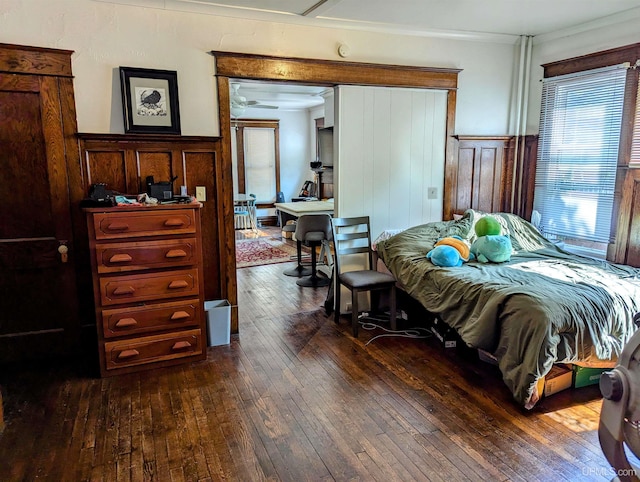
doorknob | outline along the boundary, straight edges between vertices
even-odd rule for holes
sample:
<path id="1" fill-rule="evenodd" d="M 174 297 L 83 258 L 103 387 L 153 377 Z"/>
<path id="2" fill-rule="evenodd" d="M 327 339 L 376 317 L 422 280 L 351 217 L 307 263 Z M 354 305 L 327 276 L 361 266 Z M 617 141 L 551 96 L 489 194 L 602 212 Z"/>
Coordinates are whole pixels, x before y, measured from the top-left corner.
<path id="1" fill-rule="evenodd" d="M 61 260 L 62 264 L 68 262 L 68 251 L 69 249 L 67 245 L 66 246 L 66 241 L 61 241 L 59 245 L 57 250 L 60 255 Z"/>

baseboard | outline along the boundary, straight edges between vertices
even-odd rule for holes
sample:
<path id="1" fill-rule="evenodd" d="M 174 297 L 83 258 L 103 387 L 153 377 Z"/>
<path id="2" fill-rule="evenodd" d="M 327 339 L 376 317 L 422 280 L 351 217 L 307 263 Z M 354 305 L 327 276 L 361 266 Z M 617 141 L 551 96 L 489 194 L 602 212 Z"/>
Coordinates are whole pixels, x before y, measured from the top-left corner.
<path id="1" fill-rule="evenodd" d="M 264 216 L 262 217 L 258 217 L 258 222 L 259 226 L 277 226 L 278 224 L 278 218 L 275 216 Z"/>

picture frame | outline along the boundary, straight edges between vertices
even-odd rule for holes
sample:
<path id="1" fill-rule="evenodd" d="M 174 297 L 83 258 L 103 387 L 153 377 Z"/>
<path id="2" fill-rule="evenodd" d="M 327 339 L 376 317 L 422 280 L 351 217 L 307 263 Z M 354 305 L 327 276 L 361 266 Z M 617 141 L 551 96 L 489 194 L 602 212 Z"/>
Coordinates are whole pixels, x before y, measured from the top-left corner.
<path id="1" fill-rule="evenodd" d="M 124 67 L 119 67 L 120 75 L 125 133 L 181 134 L 177 78 L 177 71 Z"/>

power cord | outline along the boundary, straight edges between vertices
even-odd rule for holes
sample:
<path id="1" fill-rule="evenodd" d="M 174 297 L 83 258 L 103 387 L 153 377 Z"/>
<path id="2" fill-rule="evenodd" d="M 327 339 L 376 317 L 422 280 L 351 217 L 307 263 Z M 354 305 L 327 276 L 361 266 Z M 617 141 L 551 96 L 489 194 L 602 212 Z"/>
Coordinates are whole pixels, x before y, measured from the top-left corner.
<path id="1" fill-rule="evenodd" d="M 400 337 L 416 339 L 423 339 L 431 337 L 431 333 L 427 328 L 415 327 L 402 330 L 392 330 L 378 324 L 371 322 L 361 320 L 371 320 L 381 322 L 386 322 L 388 319 L 372 317 L 366 312 L 361 313 L 359 316 L 359 323 L 362 329 L 370 331 L 377 329 L 380 329 L 387 333 L 380 334 L 375 336 L 365 343 L 365 346 L 379 338 L 386 337 Z"/>

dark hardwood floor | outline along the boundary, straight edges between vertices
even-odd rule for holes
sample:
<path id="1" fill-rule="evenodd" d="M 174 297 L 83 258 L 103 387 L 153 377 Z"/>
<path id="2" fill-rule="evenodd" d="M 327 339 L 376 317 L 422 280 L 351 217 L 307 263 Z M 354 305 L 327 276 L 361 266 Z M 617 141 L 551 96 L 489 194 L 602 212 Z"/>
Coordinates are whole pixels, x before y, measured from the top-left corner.
<path id="1" fill-rule="evenodd" d="M 444 349 L 435 338 L 375 337 L 386 332 L 361 330 L 359 339 L 352 339 L 347 316 L 337 326 L 322 309 L 327 289 L 302 288 L 281 273 L 290 263 L 238 269 L 240 333 L 231 337 L 231 345 L 209 347 L 207 361 L 104 379 L 96 378 L 97 368 L 91 359 L 70 363 L 41 363 L 34 366 L 0 367 L 0 384 L 4 395 L 6 427 L 0 438 L 0 481 L 232 480 L 237 481 L 367 480 L 394 481 L 421 480 L 609 480 L 612 474 L 599 446 L 596 433 L 601 401 L 597 386 L 562 392 L 544 400 L 529 413 L 514 403 L 496 368 L 479 361 L 474 353 L 460 349 Z M 419 325 L 420 319 L 406 324 Z"/>

